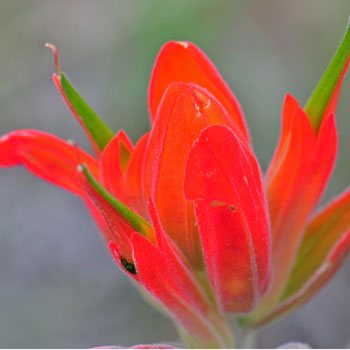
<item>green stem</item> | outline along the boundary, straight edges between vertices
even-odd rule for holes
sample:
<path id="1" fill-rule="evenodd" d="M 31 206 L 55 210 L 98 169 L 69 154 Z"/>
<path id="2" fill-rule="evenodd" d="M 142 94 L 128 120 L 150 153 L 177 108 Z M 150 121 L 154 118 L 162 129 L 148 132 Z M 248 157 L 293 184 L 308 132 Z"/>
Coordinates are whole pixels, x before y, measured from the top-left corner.
<path id="1" fill-rule="evenodd" d="M 246 349 L 256 348 L 257 346 L 257 331 L 255 330 L 244 330 L 242 332 L 238 346 L 239 348 Z"/>
<path id="2" fill-rule="evenodd" d="M 202 349 L 224 349 L 235 348 L 235 343 L 233 339 L 233 335 L 228 328 L 227 330 L 229 334 L 228 338 L 226 333 L 225 339 L 222 338 L 220 342 L 212 342 L 210 343 L 204 342 L 191 336 L 186 330 L 178 325 L 177 324 L 178 331 L 182 340 L 185 345 L 186 348 L 193 349 L 201 348 Z"/>
<path id="3" fill-rule="evenodd" d="M 178 326 L 179 333 L 183 341 L 187 348 L 222 348 L 229 349 L 233 348 L 246 349 L 257 348 L 257 335 L 258 333 L 256 329 L 252 329 L 244 328 L 240 327 L 238 323 L 235 321 L 231 323 L 231 328 L 227 322 L 216 324 L 215 327 L 218 332 L 220 331 L 220 335 L 222 340 L 221 344 L 205 344 L 202 342 L 198 342 L 198 340 L 193 338 L 188 332 L 181 327 Z"/>

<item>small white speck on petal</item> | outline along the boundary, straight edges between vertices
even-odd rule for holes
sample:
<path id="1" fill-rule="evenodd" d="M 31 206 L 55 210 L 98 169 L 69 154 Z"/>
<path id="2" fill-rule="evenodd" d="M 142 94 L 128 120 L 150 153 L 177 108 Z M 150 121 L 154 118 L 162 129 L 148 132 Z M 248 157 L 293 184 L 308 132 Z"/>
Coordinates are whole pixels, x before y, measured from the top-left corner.
<path id="1" fill-rule="evenodd" d="M 182 46 L 186 49 L 187 49 L 189 45 L 188 42 L 183 41 L 179 41 L 176 43 Z"/>

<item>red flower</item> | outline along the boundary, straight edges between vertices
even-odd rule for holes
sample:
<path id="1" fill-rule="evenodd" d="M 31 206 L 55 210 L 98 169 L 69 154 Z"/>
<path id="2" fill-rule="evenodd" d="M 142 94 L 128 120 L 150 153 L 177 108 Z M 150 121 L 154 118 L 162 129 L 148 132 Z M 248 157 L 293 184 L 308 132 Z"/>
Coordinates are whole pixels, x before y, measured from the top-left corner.
<path id="1" fill-rule="evenodd" d="M 348 190 L 316 215 L 312 214 L 319 201 L 332 171 L 336 156 L 337 138 L 334 115 L 342 79 L 349 63 L 350 49 L 350 30 L 304 110 L 290 94 L 286 97 L 283 108 L 281 139 L 264 180 L 254 153 L 240 105 L 211 62 L 196 46 L 188 42 L 169 42 L 161 50 L 153 71 L 149 91 L 149 107 L 153 126 L 134 146 L 123 131 L 113 134 L 78 94 L 58 67 L 57 53 L 53 45 L 58 73 L 53 75 L 53 79 L 68 106 L 86 131 L 96 153 L 95 158 L 76 147 L 51 135 L 36 130 L 20 130 L 9 133 L 0 139 L 0 166 L 24 165 L 33 173 L 80 196 L 84 200 L 99 226 L 119 266 L 160 304 L 165 307 L 178 324 L 183 337 L 194 346 L 230 346 L 232 341 L 224 313 L 253 313 L 240 319 L 242 325 L 257 326 L 272 320 L 303 304 L 335 273 L 349 251 L 350 194 Z"/>

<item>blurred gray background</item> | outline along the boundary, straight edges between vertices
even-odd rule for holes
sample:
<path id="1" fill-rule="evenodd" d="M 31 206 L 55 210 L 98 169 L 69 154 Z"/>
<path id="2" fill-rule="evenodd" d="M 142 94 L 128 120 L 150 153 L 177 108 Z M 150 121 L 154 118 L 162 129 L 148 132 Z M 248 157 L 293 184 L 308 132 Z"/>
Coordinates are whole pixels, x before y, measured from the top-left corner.
<path id="1" fill-rule="evenodd" d="M 124 129 L 135 142 L 149 127 L 147 107 L 147 87 L 153 63 L 158 51 L 164 42 L 172 39 L 193 41 L 208 54 L 232 88 L 242 104 L 251 132 L 257 154 L 265 170 L 279 136 L 281 103 L 287 91 L 304 104 L 327 65 L 343 35 L 350 10 L 350 0 L 319 0 L 299 1 L 277 0 L 254 1 L 166 0 L 79 0 L 0 0 L 0 134 L 22 128 L 41 129 L 62 137 L 76 140 L 83 147 L 90 149 L 84 134 L 62 101 L 51 80 L 54 67 L 52 53 L 43 46 L 48 40 L 59 47 L 61 66 L 87 101 L 114 130 Z M 35 177 L 20 168 L 0 169 L 0 347 L 56 347 L 89 347 L 112 344 L 127 345 L 177 340 L 177 334 L 171 322 L 148 305 L 112 260 L 92 220 L 78 198 Z M 344 347 L 350 336 L 350 265 L 348 260 L 339 273 L 309 304 L 286 319 L 261 331 L 258 346 L 272 348 L 289 341 L 304 341 L 315 347 Z M 330 199 L 348 185 L 350 157 L 350 75 L 345 78 L 337 115 L 340 141 L 337 166 L 323 201 Z"/>

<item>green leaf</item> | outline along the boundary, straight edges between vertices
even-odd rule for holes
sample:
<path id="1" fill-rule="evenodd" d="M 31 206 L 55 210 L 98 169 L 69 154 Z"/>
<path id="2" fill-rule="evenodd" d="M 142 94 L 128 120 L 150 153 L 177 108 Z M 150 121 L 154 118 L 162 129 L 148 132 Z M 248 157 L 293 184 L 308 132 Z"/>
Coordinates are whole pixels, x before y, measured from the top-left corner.
<path id="1" fill-rule="evenodd" d="M 346 67 L 350 56 L 350 22 L 349 22 L 343 39 L 334 56 L 329 65 L 315 89 L 308 101 L 305 107 L 305 111 L 309 117 L 312 125 L 316 133 L 318 130 L 325 112 L 338 84 L 344 76 Z"/>
<path id="2" fill-rule="evenodd" d="M 59 78 L 63 92 L 74 110 L 100 150 L 102 151 L 109 142 L 114 136 L 114 134 L 108 126 L 100 118 L 83 99 L 76 90 L 65 75 L 64 73 L 59 73 Z"/>
<path id="3" fill-rule="evenodd" d="M 151 241 L 154 241 L 154 232 L 152 227 L 149 223 L 139 216 L 117 199 L 113 196 L 99 184 L 90 172 L 85 165 L 81 164 L 79 169 L 84 173 L 85 177 L 88 182 L 97 193 L 101 196 L 128 221 L 135 231 L 141 234 L 147 238 Z"/>

